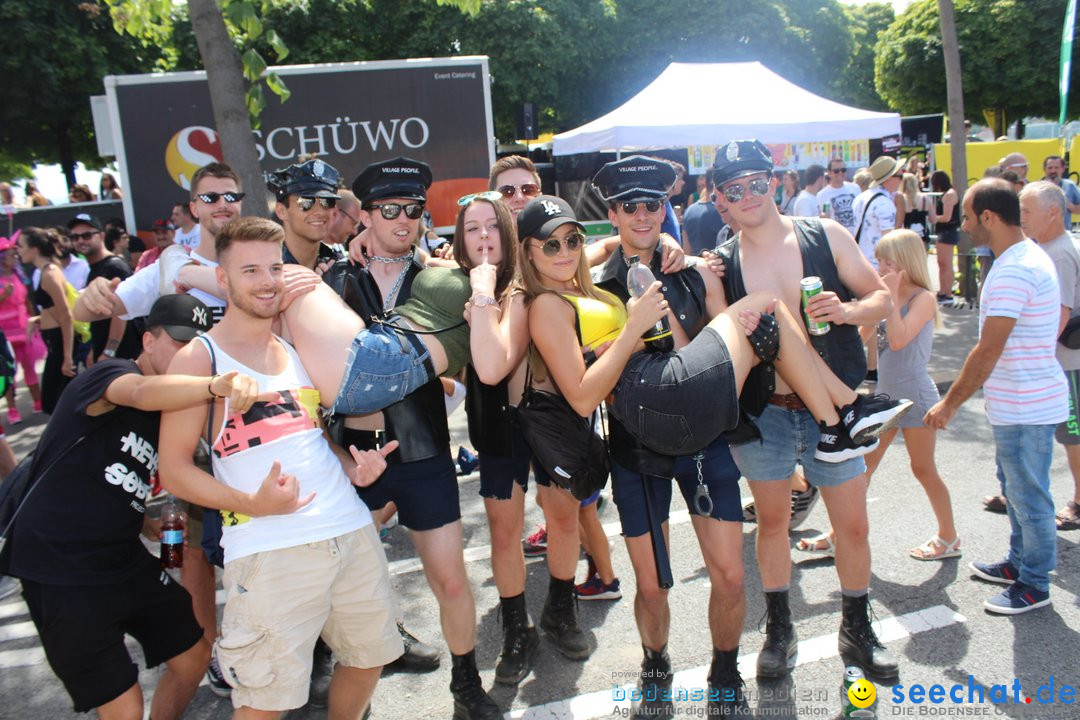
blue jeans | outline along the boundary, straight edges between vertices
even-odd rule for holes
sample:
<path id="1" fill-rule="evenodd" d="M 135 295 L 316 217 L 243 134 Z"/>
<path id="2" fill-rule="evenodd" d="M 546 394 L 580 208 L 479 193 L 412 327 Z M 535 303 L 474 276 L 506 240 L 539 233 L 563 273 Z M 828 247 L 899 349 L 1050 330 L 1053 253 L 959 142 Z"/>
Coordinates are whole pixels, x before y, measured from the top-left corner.
<path id="1" fill-rule="evenodd" d="M 1011 529 L 1008 562 L 1019 570 L 1019 580 L 1041 591 L 1049 591 L 1049 574 L 1056 566 L 1057 540 L 1054 503 L 1049 490 L 1049 472 L 1051 463 L 1055 425 L 1004 425 L 992 427 L 996 447 L 995 454 L 997 473 L 1002 493 L 1007 499 L 1007 508 Z"/>

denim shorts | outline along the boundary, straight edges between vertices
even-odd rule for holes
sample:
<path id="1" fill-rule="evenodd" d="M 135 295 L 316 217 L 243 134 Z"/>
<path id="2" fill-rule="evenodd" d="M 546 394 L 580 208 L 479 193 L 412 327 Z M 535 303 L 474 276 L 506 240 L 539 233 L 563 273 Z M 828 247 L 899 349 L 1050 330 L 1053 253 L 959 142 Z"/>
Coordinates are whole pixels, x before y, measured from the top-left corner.
<path id="1" fill-rule="evenodd" d="M 816 460 L 814 455 L 819 438 L 819 426 L 808 410 L 790 410 L 769 404 L 755 421 L 763 439 L 732 447 L 731 452 L 741 472 L 748 480 L 759 481 L 788 480 L 798 464 L 802 465 L 806 479 L 816 486 L 836 486 L 865 473 L 866 467 L 862 456 L 837 463 L 828 463 Z"/>
<path id="2" fill-rule="evenodd" d="M 717 439 L 703 451 L 702 477 L 714 507 L 710 518 L 741 523 L 743 516 L 739 486 L 740 473 L 724 440 Z M 613 497 L 619 512 L 622 534 L 627 537 L 636 537 L 646 534 L 649 530 L 642 474 L 627 469 L 612 460 L 612 485 Z M 698 485 L 696 462 L 692 455 L 676 458 L 674 476 L 688 508 L 694 513 L 694 498 Z M 673 491 L 671 478 L 648 476 L 660 521 L 667 521 Z"/>
<path id="3" fill-rule="evenodd" d="M 611 412 L 636 439 L 653 451 L 670 456 L 690 455 L 709 446 L 719 435 L 735 426 L 739 418 L 737 390 L 733 366 L 725 343 L 715 330 L 706 326 L 687 346 L 674 353 L 638 353 L 631 358 L 617 384 Z"/>
<path id="4" fill-rule="evenodd" d="M 380 323 L 361 330 L 354 338 L 350 349 L 340 390 L 334 405 L 334 412 L 347 415 L 361 415 L 379 411 L 395 403 L 433 379 L 435 375 L 428 350 L 418 336 L 409 332 L 398 332 L 386 324 Z"/>
<path id="5" fill-rule="evenodd" d="M 543 468 L 538 464 L 533 462 L 532 452 L 520 428 L 516 407 L 510 407 L 511 428 L 513 444 L 512 457 L 498 456 L 482 452 L 478 453 L 479 459 L 480 487 L 478 494 L 482 497 L 503 500 L 511 499 L 514 482 L 520 485 L 523 491 L 527 490 L 531 465 L 536 484 L 547 487 L 551 486 L 551 479 Z"/>

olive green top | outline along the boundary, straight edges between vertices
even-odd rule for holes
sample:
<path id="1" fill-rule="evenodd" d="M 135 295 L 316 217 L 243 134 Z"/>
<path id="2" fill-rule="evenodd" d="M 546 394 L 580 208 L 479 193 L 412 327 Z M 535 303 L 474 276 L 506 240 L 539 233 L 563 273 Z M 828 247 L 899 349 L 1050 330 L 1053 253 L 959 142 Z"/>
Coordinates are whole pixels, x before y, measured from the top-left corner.
<path id="1" fill-rule="evenodd" d="M 450 376 L 456 375 L 470 360 L 469 326 L 464 321 L 463 314 L 465 305 L 472 293 L 469 277 L 461 268 L 430 267 L 423 270 L 413 278 L 410 296 L 405 303 L 394 308 L 394 313 L 408 319 L 425 331 L 454 328 L 434 335 L 421 335 L 424 339 L 435 337 L 445 349 L 449 367 L 443 375 Z"/>

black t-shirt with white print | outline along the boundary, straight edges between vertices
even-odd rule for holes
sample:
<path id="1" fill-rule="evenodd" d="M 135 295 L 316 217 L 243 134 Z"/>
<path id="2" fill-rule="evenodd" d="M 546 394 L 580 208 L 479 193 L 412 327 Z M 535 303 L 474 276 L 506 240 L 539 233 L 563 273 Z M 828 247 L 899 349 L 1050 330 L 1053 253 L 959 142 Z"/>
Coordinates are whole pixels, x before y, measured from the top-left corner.
<path id="1" fill-rule="evenodd" d="M 143 411 L 128 407 L 115 407 L 97 418 L 87 415 L 87 407 L 102 397 L 111 383 L 125 374 L 141 372 L 133 361 L 117 359 L 101 362 L 75 377 L 64 391 L 35 452 L 38 472 L 85 434 L 87 438 L 64 455 L 42 479 L 19 514 L 7 548 L 8 567 L 2 570 L 7 574 L 37 582 L 56 585 L 105 585 L 125 582 L 144 565 L 135 561 L 147 551 L 139 539 L 152 475 L 157 471 L 160 412 Z"/>

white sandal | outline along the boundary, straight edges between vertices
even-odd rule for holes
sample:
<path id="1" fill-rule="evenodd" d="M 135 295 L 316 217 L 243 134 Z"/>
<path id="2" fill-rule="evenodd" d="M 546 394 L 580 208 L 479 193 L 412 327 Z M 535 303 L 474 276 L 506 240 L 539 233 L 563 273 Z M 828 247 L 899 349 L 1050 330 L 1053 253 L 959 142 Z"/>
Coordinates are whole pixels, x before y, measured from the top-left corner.
<path id="1" fill-rule="evenodd" d="M 938 536 L 935 535 L 923 545 L 909 550 L 909 555 L 916 560 L 925 561 L 937 561 L 962 556 L 962 551 L 960 548 L 960 539 L 958 535 L 951 543 L 947 543 Z M 937 552 L 937 548 L 943 548 L 941 552 Z"/>
<path id="2" fill-rule="evenodd" d="M 817 537 L 809 539 L 799 539 L 795 545 L 797 551 L 821 557 L 828 557 L 835 558 L 835 542 L 833 537 L 828 534 L 822 534 Z M 824 547 L 818 546 L 824 543 Z"/>

